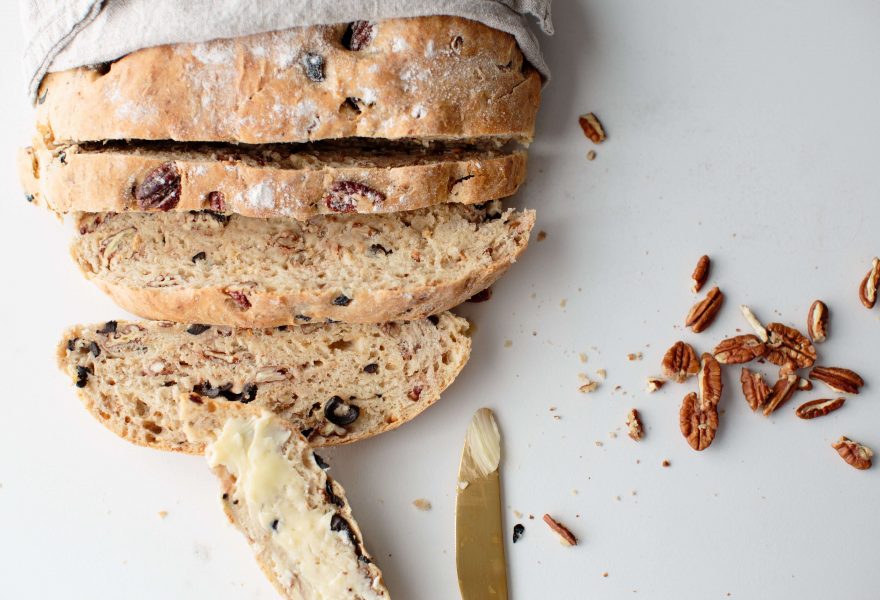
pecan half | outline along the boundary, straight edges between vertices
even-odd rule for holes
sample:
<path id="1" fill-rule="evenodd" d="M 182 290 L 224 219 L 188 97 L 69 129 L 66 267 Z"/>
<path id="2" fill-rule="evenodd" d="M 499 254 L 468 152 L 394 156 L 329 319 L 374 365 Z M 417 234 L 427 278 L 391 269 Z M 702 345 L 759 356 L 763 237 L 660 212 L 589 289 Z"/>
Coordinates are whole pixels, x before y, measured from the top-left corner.
<path id="1" fill-rule="evenodd" d="M 825 415 L 842 407 L 845 402 L 845 398 L 841 397 L 834 399 L 819 399 L 806 402 L 798 407 L 795 414 L 802 419 L 811 419 Z"/>
<path id="2" fill-rule="evenodd" d="M 181 176 L 175 162 L 166 162 L 147 173 L 140 185 L 135 188 L 134 195 L 141 210 L 151 210 L 168 211 L 176 207 L 180 200 L 181 186 Z"/>
<path id="3" fill-rule="evenodd" d="M 626 423 L 628 430 L 628 434 L 631 439 L 638 441 L 643 438 L 644 432 L 638 410 L 633 408 L 627 413 Z"/>
<path id="4" fill-rule="evenodd" d="M 685 326 L 689 327 L 696 333 L 700 333 L 709 327 L 715 319 L 721 308 L 723 301 L 723 294 L 717 286 L 710 290 L 705 298 L 694 305 L 688 314 L 685 321 Z"/>
<path id="5" fill-rule="evenodd" d="M 709 255 L 704 255 L 699 258 L 691 277 L 693 281 L 692 291 L 696 293 L 701 290 L 708 278 L 710 263 Z"/>
<path id="6" fill-rule="evenodd" d="M 769 335 L 766 329 L 757 318 L 752 311 L 747 305 L 741 305 L 740 308 L 744 317 L 754 330 L 760 340 L 765 343 L 769 341 Z"/>
<path id="7" fill-rule="evenodd" d="M 579 123 L 585 135 L 594 143 L 599 144 L 607 138 L 602 125 L 594 113 L 590 112 L 579 117 Z"/>
<path id="8" fill-rule="evenodd" d="M 766 346 L 757 336 L 750 334 L 745 334 L 723 340 L 716 347 L 714 351 L 715 358 L 722 364 L 739 364 L 749 362 L 757 358 L 764 356 L 766 352 Z"/>
<path id="9" fill-rule="evenodd" d="M 859 291 L 859 297 L 863 305 L 869 309 L 873 308 L 877 300 L 878 288 L 880 288 L 880 258 L 874 257 L 872 261 L 872 267 L 860 284 Z"/>
<path id="10" fill-rule="evenodd" d="M 798 384 L 799 378 L 796 374 L 792 373 L 786 377 L 779 379 L 774 385 L 763 409 L 763 415 L 768 416 L 776 410 L 780 406 L 789 400 L 799 388 Z"/>
<path id="11" fill-rule="evenodd" d="M 553 518 L 549 514 L 545 514 L 543 517 L 544 522 L 559 536 L 562 543 L 569 546 L 573 546 L 577 545 L 577 538 L 562 524 Z"/>
<path id="12" fill-rule="evenodd" d="M 680 411 L 680 429 L 683 435 L 694 450 L 701 451 L 709 447 L 714 439 L 718 426 L 718 415 L 716 406 L 701 403 L 696 393 L 691 392 L 684 399 Z"/>
<path id="13" fill-rule="evenodd" d="M 834 390 L 842 393 L 859 394 L 859 390 L 864 384 L 864 380 L 855 372 L 845 368 L 816 366 L 809 372 L 809 378 L 821 381 Z"/>
<path id="14" fill-rule="evenodd" d="M 661 367 L 664 375 L 668 378 L 680 383 L 682 383 L 699 372 L 700 366 L 699 360 L 692 346 L 682 341 L 678 341 L 665 353 Z"/>
<path id="15" fill-rule="evenodd" d="M 778 366 L 782 366 L 791 361 L 799 368 L 809 368 L 814 364 L 817 357 L 816 349 L 807 337 L 794 328 L 786 326 L 780 323 L 772 323 L 767 326 L 769 332 L 768 351 L 766 357 L 770 362 Z"/>
<path id="16" fill-rule="evenodd" d="M 741 381 L 743 393 L 750 408 L 754 411 L 763 406 L 770 395 L 771 389 L 764 379 L 763 375 L 757 372 L 753 372 L 747 368 L 742 368 L 740 381 Z"/>
<path id="17" fill-rule="evenodd" d="M 704 353 L 701 358 L 701 368 L 698 380 L 700 397 L 701 401 L 704 405 L 710 404 L 714 406 L 717 406 L 721 398 L 723 387 L 720 364 L 712 354 Z"/>
<path id="18" fill-rule="evenodd" d="M 842 436 L 839 440 L 831 446 L 836 450 L 843 460 L 855 468 L 861 470 L 869 469 L 872 465 L 872 461 L 873 451 L 866 446 Z"/>
<path id="19" fill-rule="evenodd" d="M 814 343 L 819 343 L 824 342 L 827 338 L 827 333 L 829 314 L 827 306 L 821 300 L 817 300 L 812 303 L 808 313 L 807 324 L 807 332 L 809 336 Z"/>

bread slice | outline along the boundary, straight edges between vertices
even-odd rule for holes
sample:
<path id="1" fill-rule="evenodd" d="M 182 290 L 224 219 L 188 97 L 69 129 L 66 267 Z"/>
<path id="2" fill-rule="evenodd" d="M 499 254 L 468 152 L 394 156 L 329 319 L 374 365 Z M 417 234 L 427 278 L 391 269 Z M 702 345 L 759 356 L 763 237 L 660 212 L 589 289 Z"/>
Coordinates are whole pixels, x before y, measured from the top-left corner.
<path id="1" fill-rule="evenodd" d="M 200 454 L 202 444 L 186 440 L 175 407 L 180 394 L 195 392 L 216 397 L 218 402 L 243 403 L 278 414 L 317 446 L 346 444 L 391 430 L 412 419 L 439 399 L 441 392 L 450 385 L 470 357 L 469 322 L 448 312 L 429 319 L 377 325 L 322 324 L 255 330 L 155 322 L 114 322 L 75 326 L 66 332 L 57 349 L 58 366 L 75 382 L 84 405 L 95 418 L 113 432 L 132 443 L 167 450 Z"/>
<path id="2" fill-rule="evenodd" d="M 386 215 L 327 215 L 304 222 L 283 218 L 259 219 L 210 213 L 106 213 L 81 215 L 72 253 L 84 274 L 128 311 L 146 318 L 192 323 L 224 324 L 242 327 L 267 327 L 328 320 L 358 323 L 418 319 L 451 308 L 492 284 L 526 248 L 535 212 L 503 211 L 497 201 L 482 205 L 444 204 L 416 211 Z"/>
<path id="3" fill-rule="evenodd" d="M 35 202 L 55 211 L 117 212 L 155 210 L 185 211 L 207 209 L 253 217 L 289 216 L 303 221 L 319 214 L 346 212 L 383 213 L 410 210 L 448 202 L 471 204 L 511 196 L 525 178 L 526 155 L 524 151 L 503 152 L 490 149 L 434 147 L 410 144 L 378 145 L 353 141 L 344 145 L 338 143 L 298 146 L 230 146 L 161 143 L 72 145 L 51 149 L 39 145 L 22 151 L 19 163 L 22 185 Z"/>
<path id="4" fill-rule="evenodd" d="M 380 571 L 363 545 L 363 538 L 341 486 L 330 478 L 324 470 L 325 464 L 290 423 L 271 413 L 236 404 L 224 403 L 190 393 L 180 402 L 180 415 L 186 431 L 196 442 L 206 444 L 206 459 L 221 482 L 223 508 L 229 519 L 247 538 L 263 571 L 283 597 L 292 600 L 321 600 L 325 599 L 378 600 L 390 598 Z"/>
<path id="5" fill-rule="evenodd" d="M 359 137 L 389 139 L 447 140 L 452 139 L 532 140 L 542 83 L 539 73 L 526 62 L 513 36 L 472 21 L 448 15 L 298 28 L 231 39 L 153 47 L 137 51 L 113 62 L 46 75 L 38 92 L 37 113 L 38 129 L 47 143 L 117 140 L 211 141 L 256 144 Z"/>

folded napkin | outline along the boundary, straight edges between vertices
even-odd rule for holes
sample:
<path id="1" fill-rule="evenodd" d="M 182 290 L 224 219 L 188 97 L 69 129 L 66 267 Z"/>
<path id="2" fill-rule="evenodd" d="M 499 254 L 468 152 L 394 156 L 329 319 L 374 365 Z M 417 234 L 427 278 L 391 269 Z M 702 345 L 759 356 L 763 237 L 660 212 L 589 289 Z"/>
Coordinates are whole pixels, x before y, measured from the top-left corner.
<path id="1" fill-rule="evenodd" d="M 368 20 L 435 15 L 454 15 L 482 22 L 487 25 L 514 35 L 528 61 L 548 79 L 549 71 L 541 53 L 537 38 L 529 27 L 526 16 L 532 15 L 545 33 L 553 34 L 550 12 L 551 0 L 171 0 L 19 0 L 27 44 L 24 59 L 29 94 L 34 100 L 41 80 L 47 72 L 110 61 L 142 48 L 170 43 L 195 42 L 246 35 L 301 26 Z"/>

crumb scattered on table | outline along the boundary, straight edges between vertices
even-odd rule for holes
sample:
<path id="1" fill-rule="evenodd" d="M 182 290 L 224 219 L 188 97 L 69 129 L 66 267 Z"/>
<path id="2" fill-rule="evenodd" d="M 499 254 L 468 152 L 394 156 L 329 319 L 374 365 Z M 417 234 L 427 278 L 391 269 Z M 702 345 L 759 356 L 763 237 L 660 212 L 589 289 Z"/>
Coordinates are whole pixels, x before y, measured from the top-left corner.
<path id="1" fill-rule="evenodd" d="M 432 508 L 431 502 L 426 499 L 420 498 L 413 501 L 412 503 L 415 508 L 421 511 L 430 511 Z"/>

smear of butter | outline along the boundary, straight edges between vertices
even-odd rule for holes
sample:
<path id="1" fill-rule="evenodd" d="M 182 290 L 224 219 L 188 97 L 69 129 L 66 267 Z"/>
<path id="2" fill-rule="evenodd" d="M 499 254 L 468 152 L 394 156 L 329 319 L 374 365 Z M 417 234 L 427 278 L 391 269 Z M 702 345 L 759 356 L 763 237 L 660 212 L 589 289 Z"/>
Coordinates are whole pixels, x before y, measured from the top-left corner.
<path id="1" fill-rule="evenodd" d="M 464 481 L 472 481 L 477 478 L 486 476 L 499 468 L 501 455 L 500 442 L 500 433 L 491 410 L 487 408 L 481 408 L 475 414 L 467 430 L 465 447 L 460 478 Z"/>

